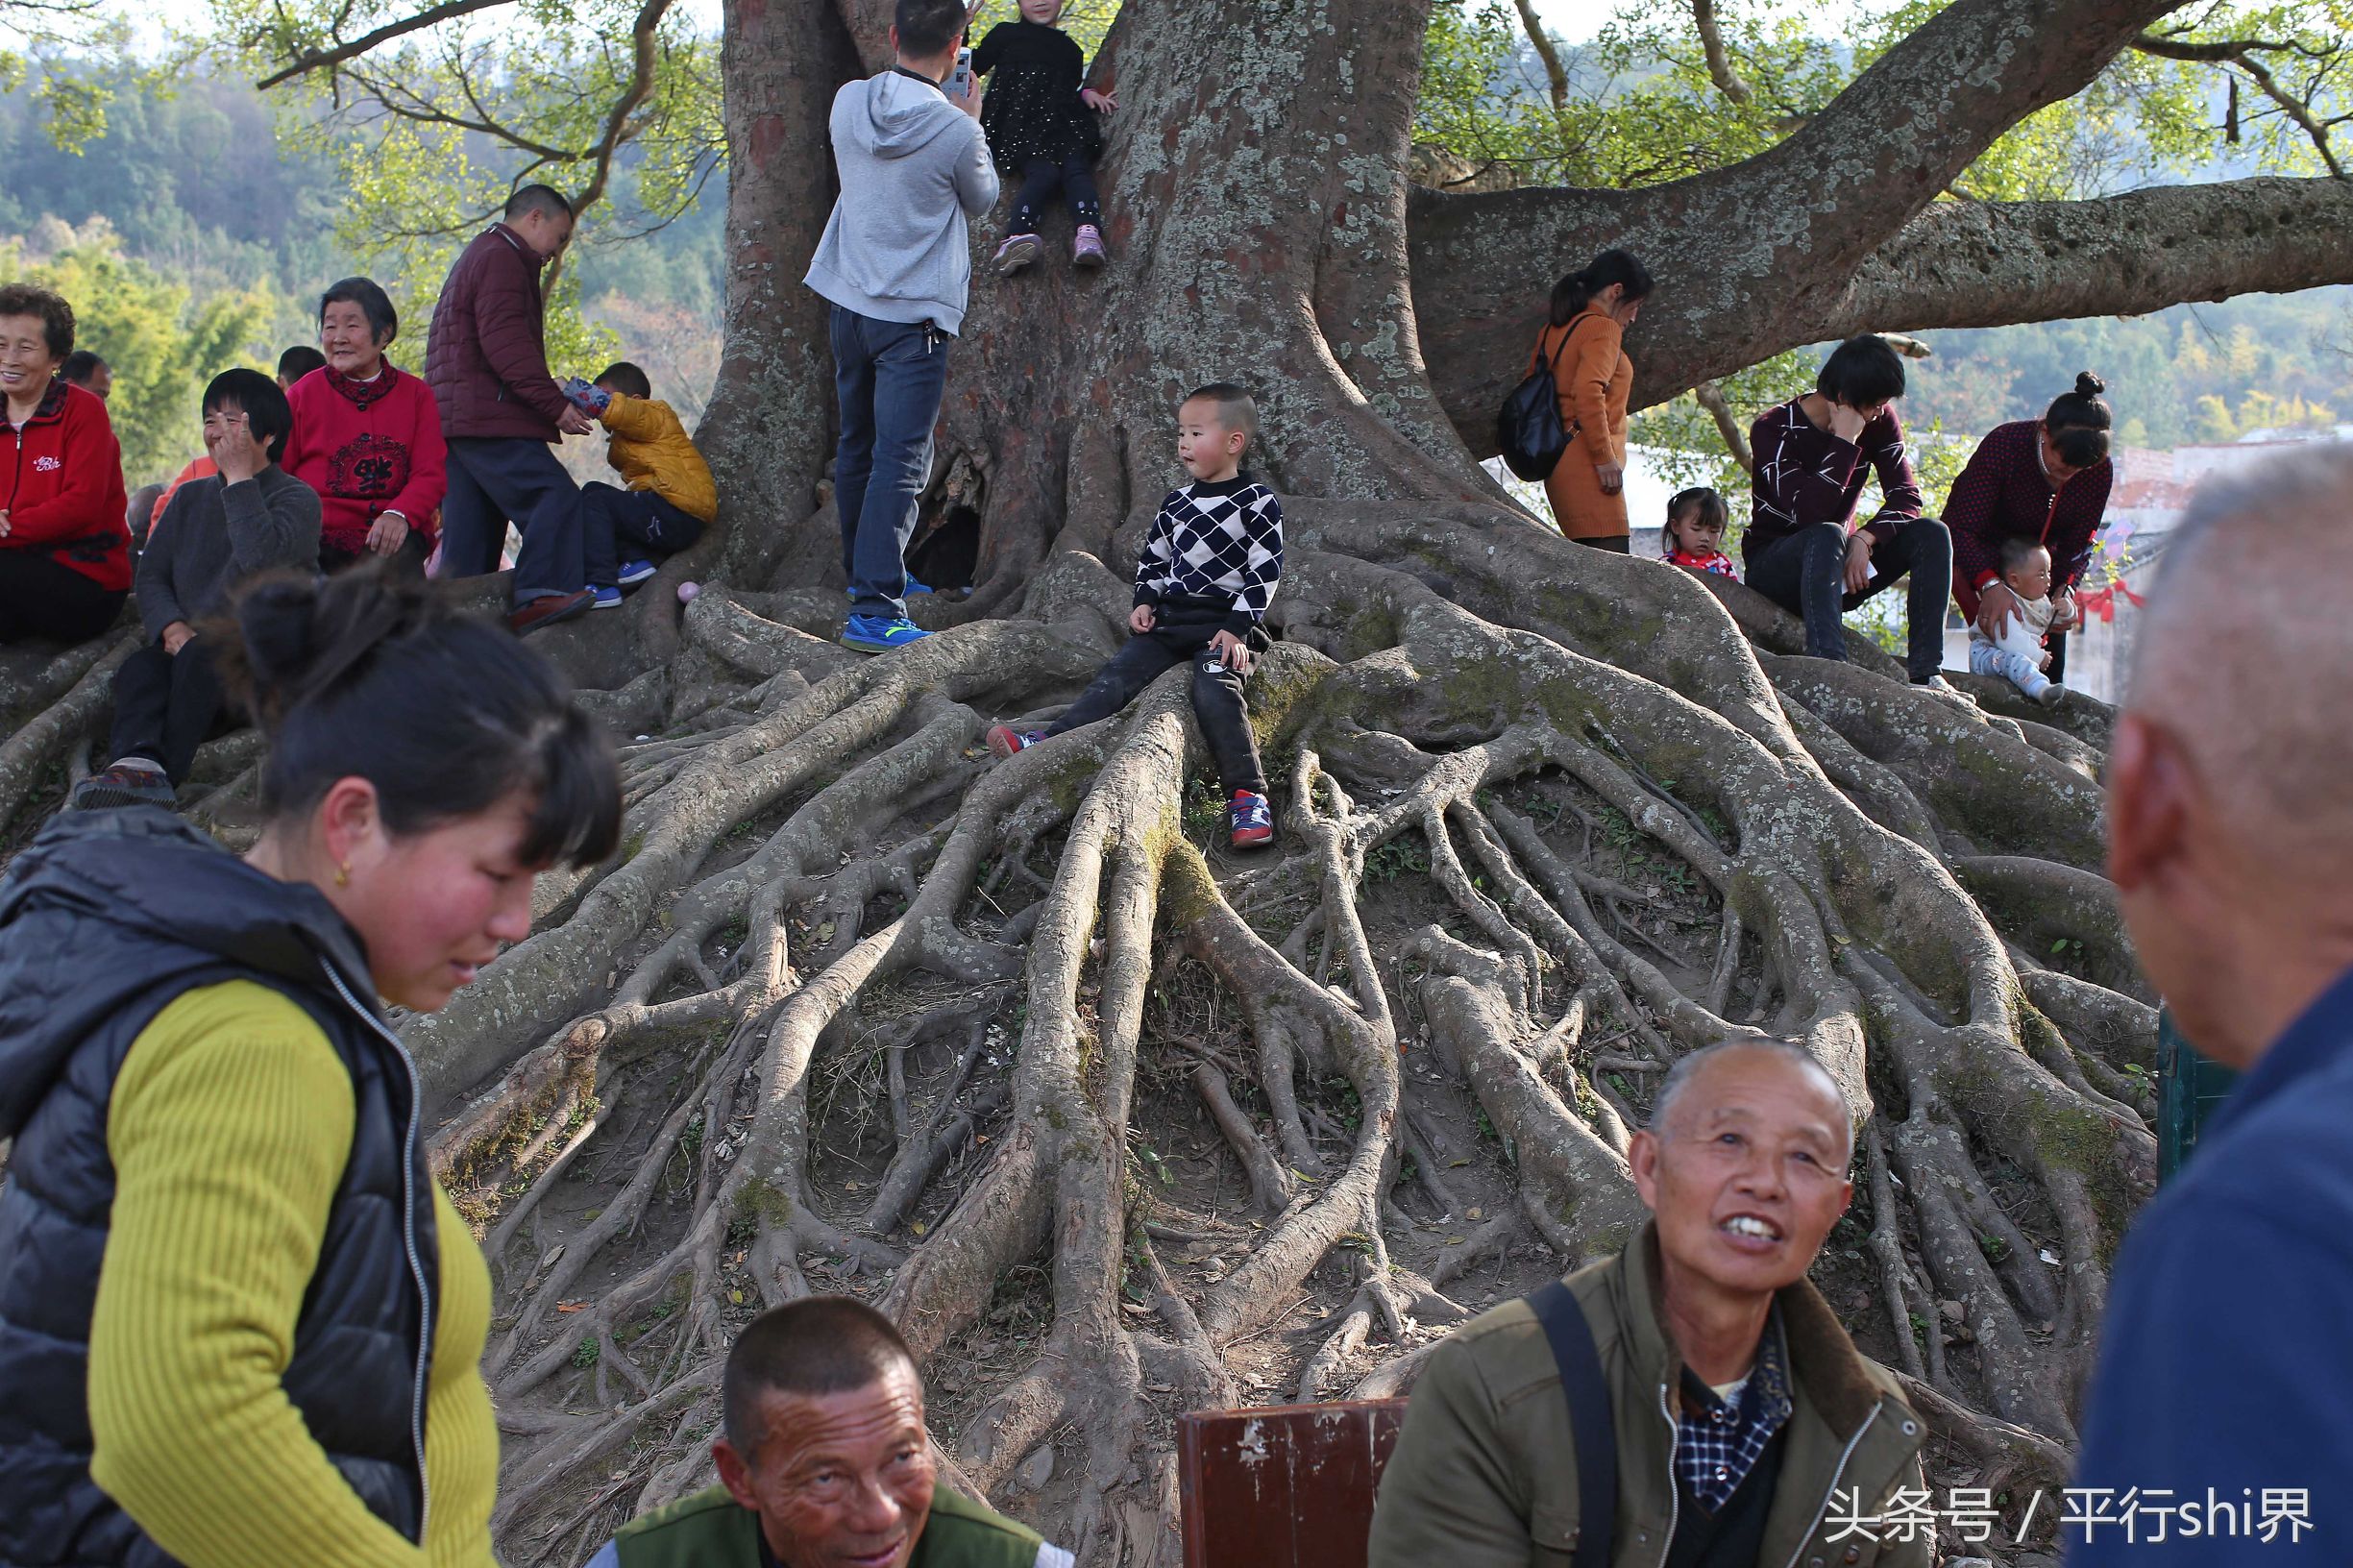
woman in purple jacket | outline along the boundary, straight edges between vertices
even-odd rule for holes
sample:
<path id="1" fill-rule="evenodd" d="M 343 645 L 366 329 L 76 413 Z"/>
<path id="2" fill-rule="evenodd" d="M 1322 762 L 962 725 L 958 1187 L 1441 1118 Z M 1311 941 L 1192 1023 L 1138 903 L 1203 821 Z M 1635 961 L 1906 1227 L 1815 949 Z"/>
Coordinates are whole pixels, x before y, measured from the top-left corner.
<path id="1" fill-rule="evenodd" d="M 1962 612 L 1998 641 L 2016 602 L 1999 579 L 1998 561 L 2004 538 L 2032 537 L 2048 549 L 2053 564 L 2050 680 L 2064 679 L 2066 632 L 2082 622 L 2074 592 L 2089 564 L 2115 478 L 2109 456 L 2112 415 L 2100 378 L 2087 371 L 2077 377 L 2075 390 L 2055 399 L 2042 418 L 2002 424 L 1986 435 L 1949 493 L 1944 518 L 1952 537 L 1954 566 L 1953 596 Z"/>

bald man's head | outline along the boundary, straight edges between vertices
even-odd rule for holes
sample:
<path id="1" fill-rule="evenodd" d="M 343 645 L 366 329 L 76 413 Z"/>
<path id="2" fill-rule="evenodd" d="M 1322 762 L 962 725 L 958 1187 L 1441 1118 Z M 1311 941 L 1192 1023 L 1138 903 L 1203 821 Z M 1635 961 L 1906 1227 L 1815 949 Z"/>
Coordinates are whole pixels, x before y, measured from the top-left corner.
<path id="1" fill-rule="evenodd" d="M 2231 1066 L 2250 1066 L 2322 986 L 2353 960 L 2353 613 L 2345 603 L 2353 576 L 2353 446 L 2332 444 L 2299 452 L 2202 488 L 2167 550 L 2142 623 L 2134 669 L 2108 755 L 2109 869 L 2143 968 L 2172 1007 L 2186 1038 Z"/>
<path id="2" fill-rule="evenodd" d="M 2176 736 L 2205 785 L 2242 826 L 2249 848 L 2290 868 L 2341 870 L 2353 857 L 2353 444 L 2333 443 L 2287 455 L 2200 488 L 2182 527 L 2169 540 L 2141 627 L 2125 707 Z"/>

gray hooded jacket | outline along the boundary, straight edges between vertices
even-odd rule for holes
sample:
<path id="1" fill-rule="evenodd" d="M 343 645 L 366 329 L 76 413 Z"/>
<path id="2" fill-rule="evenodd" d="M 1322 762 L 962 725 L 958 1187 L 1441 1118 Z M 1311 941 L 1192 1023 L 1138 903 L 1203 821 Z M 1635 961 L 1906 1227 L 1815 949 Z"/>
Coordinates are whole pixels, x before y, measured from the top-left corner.
<path id="1" fill-rule="evenodd" d="M 881 321 L 933 324 L 952 335 L 960 331 L 971 277 L 968 219 L 987 212 L 999 197 L 999 183 L 980 126 L 935 86 L 895 69 L 842 86 L 833 103 L 829 123 L 841 190 L 804 282 L 821 296 L 845 308 Z"/>

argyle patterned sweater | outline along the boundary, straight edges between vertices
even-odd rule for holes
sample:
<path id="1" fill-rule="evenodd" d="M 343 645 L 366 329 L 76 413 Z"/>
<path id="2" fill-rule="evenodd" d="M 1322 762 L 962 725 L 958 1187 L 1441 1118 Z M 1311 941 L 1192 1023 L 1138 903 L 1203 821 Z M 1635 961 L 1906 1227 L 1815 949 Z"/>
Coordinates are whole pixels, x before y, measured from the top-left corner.
<path id="1" fill-rule="evenodd" d="M 1138 563 L 1134 603 L 1157 605 L 1169 599 L 1222 599 L 1232 603 L 1223 625 L 1239 638 L 1261 624 L 1280 579 L 1283 552 L 1282 510 L 1273 493 L 1245 470 L 1226 481 L 1198 481 L 1170 492 L 1158 510 Z"/>

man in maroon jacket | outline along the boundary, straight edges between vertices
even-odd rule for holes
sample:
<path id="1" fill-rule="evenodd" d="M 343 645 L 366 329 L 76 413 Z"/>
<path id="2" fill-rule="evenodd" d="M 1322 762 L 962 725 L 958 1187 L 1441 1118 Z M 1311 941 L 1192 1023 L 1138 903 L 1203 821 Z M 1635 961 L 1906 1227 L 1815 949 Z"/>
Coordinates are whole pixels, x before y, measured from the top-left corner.
<path id="1" fill-rule="evenodd" d="M 509 520 L 522 530 L 508 624 L 522 633 L 589 609 L 579 490 L 550 449 L 564 434 L 589 434 L 594 423 L 565 399 L 547 367 L 540 273 L 571 238 L 574 217 L 567 199 L 548 186 L 533 184 L 513 193 L 500 221 L 471 242 L 452 269 L 436 306 L 427 353 L 427 373 L 448 444 L 448 488 L 442 514 L 442 577 L 495 573 Z"/>

